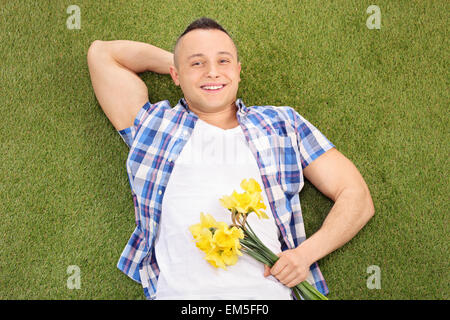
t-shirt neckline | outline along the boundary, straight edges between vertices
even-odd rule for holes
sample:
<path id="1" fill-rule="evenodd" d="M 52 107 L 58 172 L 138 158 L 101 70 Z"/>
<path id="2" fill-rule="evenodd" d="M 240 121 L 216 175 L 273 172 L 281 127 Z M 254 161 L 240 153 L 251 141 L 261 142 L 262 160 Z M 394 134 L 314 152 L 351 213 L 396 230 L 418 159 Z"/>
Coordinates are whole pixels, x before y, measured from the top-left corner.
<path id="1" fill-rule="evenodd" d="M 209 127 L 214 129 L 215 130 L 226 133 L 233 132 L 240 130 L 240 125 L 237 126 L 233 128 L 228 129 L 224 129 L 208 123 L 205 121 L 199 118 L 198 117 L 198 121 L 201 121 L 201 123 Z"/>

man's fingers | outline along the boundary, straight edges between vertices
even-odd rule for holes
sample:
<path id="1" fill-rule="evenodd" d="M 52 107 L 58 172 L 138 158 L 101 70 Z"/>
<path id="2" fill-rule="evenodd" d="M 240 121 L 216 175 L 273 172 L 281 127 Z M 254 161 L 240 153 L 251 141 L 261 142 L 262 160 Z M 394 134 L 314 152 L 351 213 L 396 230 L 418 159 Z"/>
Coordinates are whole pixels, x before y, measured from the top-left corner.
<path id="1" fill-rule="evenodd" d="M 270 273 L 275 276 L 277 277 L 278 274 L 286 267 L 287 263 L 283 257 L 281 257 L 272 267 L 270 270 Z"/>
<path id="2" fill-rule="evenodd" d="M 289 287 L 292 287 L 298 284 L 297 280 L 297 276 L 293 273 L 291 272 L 281 279 L 280 280 L 283 284 Z"/>
<path id="3" fill-rule="evenodd" d="M 289 287 L 293 287 L 299 283 L 305 280 L 309 272 L 309 268 L 305 268 L 301 261 L 295 253 L 291 250 L 287 250 L 278 254 L 279 258 L 274 265 L 270 268 L 265 265 L 264 274 L 265 277 L 269 276 L 268 271 L 279 281 L 283 284 Z"/>
<path id="4" fill-rule="evenodd" d="M 287 265 L 277 274 L 274 274 L 274 275 L 278 280 L 284 284 L 287 284 L 287 279 L 292 280 L 293 277 L 292 276 L 293 271 L 291 266 Z M 295 275 L 294 276 L 295 278 Z"/>
<path id="5" fill-rule="evenodd" d="M 264 277 L 268 277 L 270 274 L 271 276 L 270 269 L 267 265 L 264 265 Z"/>

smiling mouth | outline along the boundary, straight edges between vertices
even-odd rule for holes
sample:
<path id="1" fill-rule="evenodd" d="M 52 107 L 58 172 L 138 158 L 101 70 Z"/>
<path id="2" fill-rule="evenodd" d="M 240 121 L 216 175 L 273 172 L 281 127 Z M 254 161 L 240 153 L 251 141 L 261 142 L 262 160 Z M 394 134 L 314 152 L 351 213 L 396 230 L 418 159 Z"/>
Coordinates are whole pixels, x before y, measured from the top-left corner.
<path id="1" fill-rule="evenodd" d="M 220 84 L 218 85 L 207 85 L 201 86 L 201 89 L 207 92 L 217 92 L 223 89 L 226 85 L 224 84 Z"/>

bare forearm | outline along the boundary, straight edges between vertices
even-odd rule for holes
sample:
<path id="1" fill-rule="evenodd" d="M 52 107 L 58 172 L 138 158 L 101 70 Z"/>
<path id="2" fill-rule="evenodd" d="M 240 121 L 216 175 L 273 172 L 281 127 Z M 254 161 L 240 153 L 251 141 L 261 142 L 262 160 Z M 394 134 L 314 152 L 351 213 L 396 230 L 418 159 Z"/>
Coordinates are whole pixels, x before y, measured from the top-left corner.
<path id="1" fill-rule="evenodd" d="M 358 233 L 374 214 L 374 209 L 372 200 L 369 193 L 349 189 L 343 191 L 337 199 L 320 229 L 296 248 L 299 254 L 306 259 L 311 264 L 339 248 L 349 241 Z"/>
<path id="2" fill-rule="evenodd" d="M 125 40 L 102 41 L 98 40 L 100 45 L 100 50 L 104 50 L 110 54 L 113 59 L 121 65 L 134 72 L 139 73 L 147 71 L 150 71 L 162 74 L 169 74 L 169 68 L 173 63 L 173 55 L 172 53 L 147 43 Z"/>

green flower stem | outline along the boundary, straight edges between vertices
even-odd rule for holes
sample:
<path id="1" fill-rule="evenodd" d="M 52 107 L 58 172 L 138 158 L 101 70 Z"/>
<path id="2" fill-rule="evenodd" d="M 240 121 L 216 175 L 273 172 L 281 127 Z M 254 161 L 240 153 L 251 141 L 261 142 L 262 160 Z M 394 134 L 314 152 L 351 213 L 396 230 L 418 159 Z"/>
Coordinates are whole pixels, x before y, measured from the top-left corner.
<path id="1" fill-rule="evenodd" d="M 270 267 L 272 267 L 279 258 L 278 256 L 274 254 L 271 250 L 264 245 L 251 228 L 247 222 L 246 224 L 247 228 L 242 227 L 245 235 L 244 239 L 240 239 L 240 242 L 244 249 L 243 251 L 258 261 Z M 314 287 L 305 280 L 297 285 L 292 289 L 297 299 L 301 299 L 300 295 L 306 300 L 328 300 L 328 298 L 322 294 Z"/>
<path id="2" fill-rule="evenodd" d="M 257 236 L 248 223 L 247 221 L 246 226 L 249 228 L 244 228 L 244 233 L 247 233 L 248 236 L 258 244 L 258 246 L 262 248 L 270 254 L 275 261 L 278 259 L 278 256 L 276 255 L 268 248 L 262 242 Z"/>
<path id="3" fill-rule="evenodd" d="M 246 253 L 258 261 L 262 262 L 263 264 L 270 265 L 270 261 L 269 261 L 264 257 L 253 250 L 245 248 L 244 251 Z"/>
<path id="4" fill-rule="evenodd" d="M 258 257 L 258 260 L 269 266 L 273 264 L 274 263 L 270 257 L 262 250 L 253 243 L 251 241 L 245 240 L 241 240 L 241 245 L 246 249 L 245 252 L 253 255 Z"/>
<path id="5" fill-rule="evenodd" d="M 300 286 L 301 285 L 303 290 L 301 291 L 303 292 L 307 291 L 312 295 L 314 300 L 328 300 L 328 298 L 306 281 L 304 281 L 298 285 L 296 286 Z"/>
<path id="6" fill-rule="evenodd" d="M 249 243 L 244 241 L 249 249 L 257 251 L 259 254 L 264 256 L 271 264 L 272 266 L 278 259 L 279 258 L 275 255 L 274 255 L 272 251 L 266 248 L 264 248 L 255 243 L 251 240 L 250 239 Z"/>
<path id="7" fill-rule="evenodd" d="M 295 295 L 298 300 L 301 300 L 300 292 L 301 292 L 299 288 L 295 287 L 294 286 L 293 291 Z"/>
<path id="8" fill-rule="evenodd" d="M 273 257 L 265 250 L 260 247 L 254 243 L 250 240 L 243 239 L 242 241 L 241 239 L 241 244 L 247 248 L 247 249 L 255 252 L 259 255 L 263 256 L 270 264 L 273 264 L 276 260 L 274 261 Z"/>
<path id="9" fill-rule="evenodd" d="M 295 291 L 297 291 L 299 295 L 300 295 L 306 300 L 317 300 L 312 293 L 299 284 L 295 288 L 294 286 Z"/>

